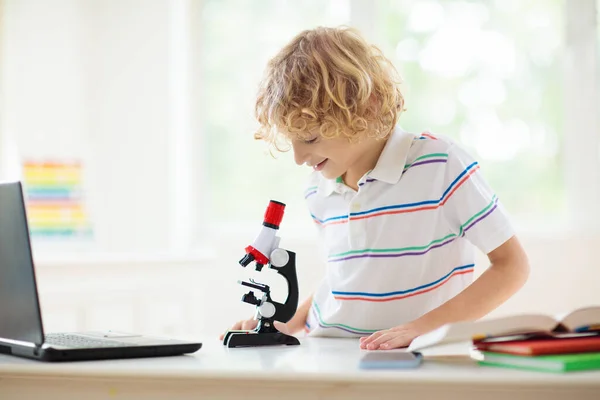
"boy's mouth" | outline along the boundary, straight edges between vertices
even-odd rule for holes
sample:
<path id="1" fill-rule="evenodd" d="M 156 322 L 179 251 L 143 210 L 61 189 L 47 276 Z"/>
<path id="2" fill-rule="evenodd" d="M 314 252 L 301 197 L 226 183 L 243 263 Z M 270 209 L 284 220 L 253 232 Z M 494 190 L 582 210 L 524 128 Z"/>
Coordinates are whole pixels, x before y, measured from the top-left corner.
<path id="1" fill-rule="evenodd" d="M 328 160 L 329 159 L 325 159 L 318 164 L 312 167 L 315 171 L 319 171 L 323 169 L 324 167 L 324 166 Z"/>

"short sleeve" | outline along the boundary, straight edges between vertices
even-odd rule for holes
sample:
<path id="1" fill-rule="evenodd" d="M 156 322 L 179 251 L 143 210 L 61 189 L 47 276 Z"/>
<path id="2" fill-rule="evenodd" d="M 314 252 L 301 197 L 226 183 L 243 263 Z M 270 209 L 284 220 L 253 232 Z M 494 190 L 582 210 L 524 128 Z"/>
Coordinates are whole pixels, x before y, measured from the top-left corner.
<path id="1" fill-rule="evenodd" d="M 515 234 L 507 213 L 497 196 L 485 180 L 478 162 L 457 144 L 452 144 L 448 151 L 448 156 L 444 180 L 444 186 L 445 190 L 442 196 L 442 211 L 452 231 L 459 236 L 463 236 L 485 254 L 491 252 L 509 239 Z"/>

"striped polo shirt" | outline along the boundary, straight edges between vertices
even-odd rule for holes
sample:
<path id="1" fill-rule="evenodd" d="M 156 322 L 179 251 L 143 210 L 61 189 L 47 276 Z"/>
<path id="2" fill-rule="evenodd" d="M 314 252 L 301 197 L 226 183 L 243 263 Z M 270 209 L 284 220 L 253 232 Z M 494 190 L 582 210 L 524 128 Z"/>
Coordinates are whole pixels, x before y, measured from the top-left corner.
<path id="1" fill-rule="evenodd" d="M 485 180 L 476 161 L 458 144 L 449 138 L 427 133 L 415 135 L 396 128 L 388 139 L 375 167 L 359 180 L 357 191 L 345 185 L 341 178 L 329 181 L 318 172 L 312 174 L 305 195 L 310 213 L 318 229 L 326 261 L 326 274 L 315 292 L 305 327 L 311 336 L 332 336 L 351 337 L 362 336 L 407 323 L 438 307 L 460 292 L 472 282 L 475 259 L 475 247 L 487 254 L 509 239 L 514 233 L 509 219 L 497 197 Z"/>

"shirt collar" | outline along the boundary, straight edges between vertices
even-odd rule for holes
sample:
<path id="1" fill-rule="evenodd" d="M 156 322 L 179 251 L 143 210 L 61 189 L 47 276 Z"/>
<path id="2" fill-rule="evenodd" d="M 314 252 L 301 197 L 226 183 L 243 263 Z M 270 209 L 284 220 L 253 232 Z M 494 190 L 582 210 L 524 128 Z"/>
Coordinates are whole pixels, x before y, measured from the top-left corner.
<path id="1" fill-rule="evenodd" d="M 326 197 L 331 195 L 337 188 L 339 192 L 342 184 L 343 186 L 343 181 L 341 177 L 334 179 L 327 179 L 321 176 L 319 184 L 319 192 L 323 194 Z"/>
<path id="2" fill-rule="evenodd" d="M 397 126 L 392 132 L 385 145 L 374 169 L 367 174 L 370 178 L 392 184 L 398 183 L 403 172 L 410 147 L 415 136 L 414 135 L 403 131 Z M 319 185 L 319 192 L 326 197 L 330 195 L 335 191 L 341 192 L 343 184 L 341 176 L 335 179 L 325 179 L 321 175 Z"/>
<path id="3" fill-rule="evenodd" d="M 402 131 L 399 127 L 396 127 L 387 141 L 375 167 L 369 174 L 370 178 L 385 182 L 390 184 L 394 184 L 398 183 L 403 173 L 409 151 L 415 136 L 415 135 Z"/>

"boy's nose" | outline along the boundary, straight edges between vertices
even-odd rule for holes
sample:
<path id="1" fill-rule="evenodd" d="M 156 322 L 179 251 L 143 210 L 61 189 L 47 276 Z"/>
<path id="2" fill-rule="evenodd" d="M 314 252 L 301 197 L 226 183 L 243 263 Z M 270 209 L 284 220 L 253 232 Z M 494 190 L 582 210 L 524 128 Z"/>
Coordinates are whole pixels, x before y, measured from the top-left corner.
<path id="1" fill-rule="evenodd" d="M 302 165 L 307 161 L 308 153 L 302 148 L 302 144 L 293 141 L 292 146 L 294 154 L 294 159 L 297 165 L 301 166 Z"/>

